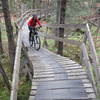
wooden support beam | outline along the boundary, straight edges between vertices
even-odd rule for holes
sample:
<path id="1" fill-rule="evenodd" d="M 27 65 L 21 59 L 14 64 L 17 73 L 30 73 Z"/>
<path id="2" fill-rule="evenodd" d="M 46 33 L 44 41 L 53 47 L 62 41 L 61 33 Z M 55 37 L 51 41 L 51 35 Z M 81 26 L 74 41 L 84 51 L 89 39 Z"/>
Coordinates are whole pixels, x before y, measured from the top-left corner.
<path id="1" fill-rule="evenodd" d="M 82 43 L 81 48 L 83 56 L 83 60 L 86 66 L 86 71 L 88 75 L 89 79 L 93 85 L 94 91 L 95 89 L 96 95 L 98 93 L 96 88 L 96 84 L 93 73 L 91 69 L 92 69 L 92 65 L 90 63 L 89 56 L 88 58 L 88 53 L 86 47 L 84 43 Z"/>
<path id="2" fill-rule="evenodd" d="M 99 69 L 100 65 L 99 67 L 99 62 L 96 52 L 93 40 L 90 29 L 89 28 L 88 22 L 86 25 L 86 32 L 87 30 L 86 34 L 89 41 L 90 46 L 89 44 L 90 48 L 90 49 L 93 61 L 93 64 L 96 76 L 96 81 L 98 84 L 98 89 L 100 94 L 100 73 Z"/>
<path id="3" fill-rule="evenodd" d="M 89 23 L 97 27 L 98 27 L 98 24 L 97 24 L 90 20 L 88 20 Z"/>
<path id="4" fill-rule="evenodd" d="M 10 100 L 17 100 L 17 92 L 18 88 L 19 76 L 20 63 L 21 49 L 22 44 L 21 41 L 22 43 L 21 38 L 21 33 L 19 33 L 18 36 L 18 40 L 16 48 L 16 52 L 14 66 L 13 77 L 12 84 L 11 93 Z"/>
<path id="5" fill-rule="evenodd" d="M 91 53 L 95 64 L 98 65 L 99 63 L 98 57 L 97 56 L 95 47 L 91 33 L 91 31 L 90 31 L 88 23 L 87 22 L 86 27 L 87 28 L 86 31 L 87 31 L 86 34 L 88 38 L 90 45 Z"/>
<path id="6" fill-rule="evenodd" d="M 76 45 L 80 47 L 82 43 L 80 41 L 70 40 L 69 40 L 65 38 L 55 37 L 57 36 L 46 34 L 40 33 L 39 35 L 43 37 L 45 37 L 49 39 L 53 39 L 54 40 L 63 42 L 69 44 L 67 43 L 74 45 Z"/>
<path id="7" fill-rule="evenodd" d="M 78 28 L 85 28 L 85 25 L 87 24 L 44 24 L 43 26 L 50 28 L 69 28 L 67 29 L 73 28 L 77 29 Z"/>

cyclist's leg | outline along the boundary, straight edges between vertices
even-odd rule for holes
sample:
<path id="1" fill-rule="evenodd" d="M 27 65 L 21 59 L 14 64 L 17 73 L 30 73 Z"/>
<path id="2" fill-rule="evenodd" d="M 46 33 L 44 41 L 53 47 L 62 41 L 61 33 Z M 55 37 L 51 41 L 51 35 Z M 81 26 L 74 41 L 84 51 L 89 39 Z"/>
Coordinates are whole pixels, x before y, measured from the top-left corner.
<path id="1" fill-rule="evenodd" d="M 32 31 L 32 27 L 28 26 L 30 32 L 29 33 L 29 41 L 31 41 L 31 37 Z"/>
<path id="2" fill-rule="evenodd" d="M 34 34 L 35 36 L 35 31 L 36 33 L 35 26 L 33 29 Z"/>

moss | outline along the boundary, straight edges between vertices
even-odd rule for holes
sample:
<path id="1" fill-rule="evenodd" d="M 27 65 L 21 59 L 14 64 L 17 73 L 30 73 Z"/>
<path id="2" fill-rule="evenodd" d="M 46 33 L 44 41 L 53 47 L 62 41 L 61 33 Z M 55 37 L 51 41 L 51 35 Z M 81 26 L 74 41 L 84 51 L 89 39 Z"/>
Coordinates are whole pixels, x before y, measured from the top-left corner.
<path id="1" fill-rule="evenodd" d="M 4 87 L 0 87 L 0 100 L 9 100 L 10 96 L 10 94 L 6 88 Z"/>
<path id="2" fill-rule="evenodd" d="M 19 85 L 18 96 L 18 100 L 28 100 L 31 87 L 31 82 L 29 81 L 27 81 L 24 79 L 20 81 Z"/>
<path id="3" fill-rule="evenodd" d="M 19 83 L 18 97 L 18 100 L 28 100 L 29 95 L 31 87 L 31 82 L 30 81 L 26 81 L 26 78 L 25 77 L 21 77 Z M 0 100 L 9 100 L 10 96 L 10 94 L 7 88 L 6 88 L 1 75 L 0 73 Z M 3 54 L 1 56 L 0 54 L 0 59 L 4 68 L 5 71 L 10 81 L 11 77 L 11 73 L 9 60 L 7 55 Z"/>

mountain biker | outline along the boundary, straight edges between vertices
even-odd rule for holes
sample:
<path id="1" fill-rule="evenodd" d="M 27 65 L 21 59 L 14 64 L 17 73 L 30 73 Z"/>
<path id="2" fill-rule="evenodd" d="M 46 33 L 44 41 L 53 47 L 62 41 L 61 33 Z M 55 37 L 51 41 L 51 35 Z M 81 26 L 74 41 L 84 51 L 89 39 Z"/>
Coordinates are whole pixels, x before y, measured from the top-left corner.
<path id="1" fill-rule="evenodd" d="M 28 23 L 28 27 L 30 32 L 29 33 L 29 40 L 31 40 L 32 29 L 34 32 L 35 33 L 36 33 L 35 29 L 37 25 L 37 24 L 41 27 L 42 27 L 41 23 L 37 17 L 38 16 L 34 14 L 33 16 L 32 14 L 32 18 L 31 18 Z"/>

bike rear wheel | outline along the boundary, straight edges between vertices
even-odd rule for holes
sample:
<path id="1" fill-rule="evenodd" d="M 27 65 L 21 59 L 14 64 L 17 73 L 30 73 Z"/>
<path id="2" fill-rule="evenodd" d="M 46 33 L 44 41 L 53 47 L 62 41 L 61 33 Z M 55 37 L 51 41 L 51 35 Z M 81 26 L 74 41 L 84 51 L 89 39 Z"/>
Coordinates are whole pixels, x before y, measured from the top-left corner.
<path id="1" fill-rule="evenodd" d="M 34 47 L 37 51 L 38 50 L 41 48 L 41 44 L 40 37 L 37 35 L 35 35 L 34 38 Z"/>

